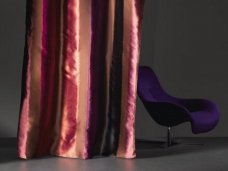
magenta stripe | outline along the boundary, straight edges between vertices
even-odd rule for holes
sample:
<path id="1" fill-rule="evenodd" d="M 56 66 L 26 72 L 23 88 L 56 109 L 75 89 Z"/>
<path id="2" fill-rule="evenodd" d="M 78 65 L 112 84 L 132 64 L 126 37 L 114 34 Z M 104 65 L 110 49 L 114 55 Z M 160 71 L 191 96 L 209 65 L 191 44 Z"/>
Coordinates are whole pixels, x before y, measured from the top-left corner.
<path id="1" fill-rule="evenodd" d="M 58 69 L 58 58 L 57 60 L 58 54 L 59 40 L 57 36 L 59 29 L 57 29 L 59 25 L 58 21 L 60 20 L 58 11 L 60 6 L 60 0 L 43 0 L 43 8 L 42 43 L 42 48 L 41 71 L 41 108 L 40 127 L 39 142 L 37 148 L 37 154 L 38 156 L 42 155 L 49 154 L 49 151 L 52 144 L 53 137 L 49 135 L 53 135 L 55 119 L 56 119 L 56 111 L 57 109 L 55 103 L 57 102 L 56 99 L 58 96 L 58 92 L 56 92 L 58 86 L 55 84 L 58 79 L 56 70 Z"/>

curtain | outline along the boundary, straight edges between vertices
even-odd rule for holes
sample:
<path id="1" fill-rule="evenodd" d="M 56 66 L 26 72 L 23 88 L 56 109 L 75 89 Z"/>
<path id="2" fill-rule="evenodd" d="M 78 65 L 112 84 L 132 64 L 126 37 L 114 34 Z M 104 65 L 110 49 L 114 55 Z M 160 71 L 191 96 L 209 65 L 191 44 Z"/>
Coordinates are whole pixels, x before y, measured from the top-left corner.
<path id="1" fill-rule="evenodd" d="M 17 139 L 18 144 L 17 146 L 19 158 L 27 159 L 35 157 L 41 157 L 47 155 L 52 155 L 65 157 L 86 159 L 91 158 L 96 155 L 113 155 L 123 158 L 136 158 L 135 139 L 135 118 L 137 78 L 140 48 L 141 29 L 143 13 L 144 0 L 27 0 L 26 11 L 26 27 L 24 53 L 22 72 L 20 110 L 19 115 Z"/>

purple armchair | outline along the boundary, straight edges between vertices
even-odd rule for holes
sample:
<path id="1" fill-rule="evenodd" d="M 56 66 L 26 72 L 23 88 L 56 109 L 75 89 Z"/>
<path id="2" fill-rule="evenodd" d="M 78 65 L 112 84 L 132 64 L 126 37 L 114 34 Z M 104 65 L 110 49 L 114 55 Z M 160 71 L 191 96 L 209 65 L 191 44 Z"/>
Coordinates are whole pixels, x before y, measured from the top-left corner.
<path id="1" fill-rule="evenodd" d="M 219 110 L 216 104 L 210 100 L 202 99 L 189 99 L 177 98 L 170 95 L 164 91 L 159 82 L 155 74 L 151 68 L 147 66 L 140 66 L 138 74 L 138 84 L 137 89 L 138 95 L 151 117 L 159 124 L 168 128 L 167 141 L 168 146 L 172 145 L 171 130 L 172 127 L 185 122 L 191 122 L 192 133 L 196 134 L 208 132 L 215 128 L 219 120 Z"/>

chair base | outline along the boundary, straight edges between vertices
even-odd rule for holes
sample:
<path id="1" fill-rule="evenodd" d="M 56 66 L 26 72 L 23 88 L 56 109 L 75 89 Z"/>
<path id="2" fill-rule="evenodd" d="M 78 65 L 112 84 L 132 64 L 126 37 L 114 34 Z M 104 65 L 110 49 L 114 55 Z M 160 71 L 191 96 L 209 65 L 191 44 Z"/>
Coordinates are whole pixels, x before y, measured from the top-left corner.
<path id="1" fill-rule="evenodd" d="M 165 143 L 162 145 L 160 146 L 163 148 L 165 148 L 173 146 L 178 146 L 176 145 L 180 146 L 178 145 L 184 146 L 182 145 L 187 146 L 200 146 L 205 144 L 201 143 L 187 143 L 179 142 L 174 140 L 174 136 L 172 131 L 172 127 L 167 127 L 167 136 L 166 140 L 167 139 L 166 143 Z"/>
<path id="2" fill-rule="evenodd" d="M 182 142 L 175 139 L 173 134 L 172 127 L 167 127 L 167 134 L 166 141 L 154 141 L 143 139 L 137 139 L 137 141 L 142 142 L 153 143 L 158 144 L 158 147 L 163 148 L 169 148 L 179 146 L 201 146 L 206 144 L 204 143 L 196 143 L 198 142 L 194 143 Z"/>

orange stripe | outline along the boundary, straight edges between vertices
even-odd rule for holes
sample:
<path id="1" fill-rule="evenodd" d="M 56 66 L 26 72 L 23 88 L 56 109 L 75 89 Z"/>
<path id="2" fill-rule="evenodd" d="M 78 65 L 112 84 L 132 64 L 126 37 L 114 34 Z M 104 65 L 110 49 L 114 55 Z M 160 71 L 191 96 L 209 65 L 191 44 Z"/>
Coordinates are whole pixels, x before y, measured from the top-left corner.
<path id="1" fill-rule="evenodd" d="M 127 99 L 128 85 L 128 81 L 129 59 L 129 53 L 130 33 L 131 22 L 132 7 L 131 0 L 124 0 L 124 19 L 123 17 L 124 22 L 123 41 L 123 56 L 122 60 L 123 64 L 121 65 L 125 66 L 121 69 L 123 69 L 122 74 L 122 97 L 121 118 L 120 128 L 119 143 L 117 153 L 117 157 L 123 157 L 125 156 L 126 148 L 126 134 L 125 125 L 127 110 L 126 111 L 127 105 Z"/>
<path id="2" fill-rule="evenodd" d="M 52 146 L 52 154 L 54 154 L 65 157 L 80 158 L 87 158 L 88 154 L 87 153 L 86 145 L 87 135 L 87 118 L 89 103 L 89 86 L 90 46 L 90 15 L 91 15 L 90 11 L 91 9 L 90 0 L 86 1 L 82 0 L 71 0 L 66 9 L 70 13 L 72 21 L 70 25 L 70 29 L 68 33 L 70 34 L 74 31 L 73 35 L 69 35 L 68 37 L 73 39 L 70 45 L 75 45 L 74 49 L 70 47 L 65 47 L 66 54 L 68 49 L 73 51 L 73 53 L 69 54 L 64 64 L 64 74 L 65 80 L 63 80 L 65 85 L 63 92 L 62 101 L 63 106 L 61 112 L 61 116 L 57 119 L 61 122 L 59 128 L 56 125 L 56 129 L 60 129 L 60 136 L 56 138 L 55 143 L 57 147 Z M 65 25 L 62 27 L 66 27 Z"/>
<path id="3" fill-rule="evenodd" d="M 76 132 L 76 138 L 77 142 L 76 149 L 76 155 L 80 157 L 81 158 L 87 158 L 88 156 L 87 145 L 87 125 L 89 110 L 90 103 L 89 102 L 90 96 L 89 98 L 90 92 L 87 90 L 89 90 L 90 80 L 90 51 L 91 35 L 90 31 L 91 27 L 90 25 L 91 21 L 90 15 L 91 17 L 91 2 L 90 0 L 84 1 L 86 0 L 80 0 L 80 14 L 79 25 L 80 29 L 79 48 L 79 61 L 80 65 L 79 66 L 80 70 L 79 79 L 80 86 L 79 87 L 79 93 L 78 97 L 79 99 L 78 114 L 77 118 L 80 123 L 78 123 L 78 126 Z"/>
<path id="4" fill-rule="evenodd" d="M 117 152 L 117 157 L 132 158 L 136 157 L 135 150 L 135 111 L 137 80 L 137 71 L 139 59 L 140 45 L 140 40 L 139 42 L 140 34 L 140 29 L 139 25 L 140 23 L 140 19 L 137 13 L 137 8 L 135 0 L 124 0 L 124 24 L 123 57 L 123 68 L 122 87 L 123 85 L 122 94 L 122 101 L 121 126 L 120 131 L 119 144 Z"/>
<path id="5" fill-rule="evenodd" d="M 62 74 L 63 78 L 62 79 L 63 83 L 62 90 L 63 90 L 62 97 L 62 105 L 60 121 L 61 121 L 59 134 L 60 134 L 55 154 L 61 156 L 70 157 L 75 155 L 75 132 L 77 128 L 76 122 L 78 110 L 78 82 L 79 84 L 78 77 L 79 69 L 78 58 L 79 34 L 78 17 L 79 3 L 74 0 L 67 1 L 63 1 L 64 13 L 63 20 L 63 57 L 64 55 L 62 70 Z"/>

